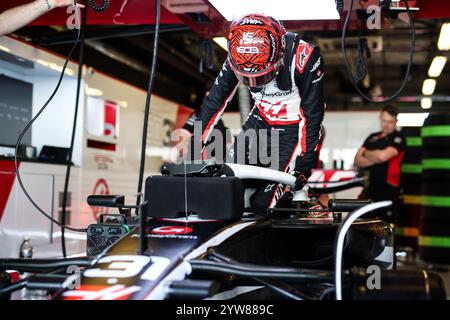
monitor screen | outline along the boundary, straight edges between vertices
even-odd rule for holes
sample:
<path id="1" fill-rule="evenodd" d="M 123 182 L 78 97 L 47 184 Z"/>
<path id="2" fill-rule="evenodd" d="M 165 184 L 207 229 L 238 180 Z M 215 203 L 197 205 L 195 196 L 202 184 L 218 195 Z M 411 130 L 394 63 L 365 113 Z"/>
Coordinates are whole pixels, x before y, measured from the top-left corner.
<path id="1" fill-rule="evenodd" d="M 0 145 L 7 146 L 14 146 L 16 143 L 22 129 L 24 128 L 31 118 L 32 114 L 32 107 L 33 85 L 30 83 L 15 79 L 4 75 L 0 75 Z M 23 138 L 21 144 L 31 145 L 31 127 Z"/>

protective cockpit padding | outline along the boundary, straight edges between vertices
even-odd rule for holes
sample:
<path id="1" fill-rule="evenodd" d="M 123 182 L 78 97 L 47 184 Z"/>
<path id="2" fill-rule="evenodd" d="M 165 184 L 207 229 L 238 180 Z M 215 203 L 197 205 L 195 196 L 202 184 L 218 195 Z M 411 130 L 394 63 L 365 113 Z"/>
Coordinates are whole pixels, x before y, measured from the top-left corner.
<path id="1" fill-rule="evenodd" d="M 187 194 L 187 207 L 188 213 L 198 214 L 200 218 L 205 219 L 228 220 L 236 220 L 241 218 L 244 211 L 244 191 L 242 183 L 240 179 L 235 177 L 189 177 L 163 176 L 151 176 L 147 178 L 145 186 L 145 200 L 148 201 L 147 208 L 147 215 L 152 217 L 165 218 L 177 218 L 186 216 L 185 189 Z M 184 187 L 186 182 L 187 188 Z"/>

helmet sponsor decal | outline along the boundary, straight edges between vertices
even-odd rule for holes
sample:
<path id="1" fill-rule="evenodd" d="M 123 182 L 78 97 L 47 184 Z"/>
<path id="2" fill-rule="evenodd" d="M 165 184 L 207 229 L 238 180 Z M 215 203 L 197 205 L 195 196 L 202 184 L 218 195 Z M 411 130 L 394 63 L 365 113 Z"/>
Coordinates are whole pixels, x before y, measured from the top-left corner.
<path id="1" fill-rule="evenodd" d="M 237 48 L 237 52 L 239 53 L 246 54 L 259 54 L 260 52 L 258 48 L 256 47 L 243 47 L 241 46 Z"/>
<path id="2" fill-rule="evenodd" d="M 240 44 L 250 45 L 257 44 L 263 44 L 264 42 L 263 40 L 256 38 L 254 38 L 254 32 L 245 32 L 243 35 L 242 39 L 240 40 Z"/>
<path id="3" fill-rule="evenodd" d="M 241 25 L 262 25 L 264 24 L 261 20 L 252 18 L 245 18 L 238 24 Z"/>
<path id="4" fill-rule="evenodd" d="M 275 57 L 275 55 L 277 52 L 277 48 L 276 41 L 272 33 L 269 34 L 271 45 L 271 55 L 269 61 L 269 62 L 273 62 Z"/>

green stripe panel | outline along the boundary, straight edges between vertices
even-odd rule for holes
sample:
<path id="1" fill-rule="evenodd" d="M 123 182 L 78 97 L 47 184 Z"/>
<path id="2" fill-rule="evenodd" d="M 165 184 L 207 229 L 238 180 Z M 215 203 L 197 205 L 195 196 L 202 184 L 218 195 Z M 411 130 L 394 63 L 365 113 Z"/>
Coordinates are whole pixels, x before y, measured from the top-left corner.
<path id="1" fill-rule="evenodd" d="M 406 140 L 406 146 L 409 147 L 421 147 L 422 145 L 422 141 L 421 137 L 407 137 Z"/>
<path id="2" fill-rule="evenodd" d="M 422 162 L 422 169 L 426 169 L 443 170 L 450 170 L 450 159 L 440 159 L 436 158 L 434 159 L 423 159 Z"/>
<path id="3" fill-rule="evenodd" d="M 441 207 L 450 207 L 450 197 L 446 196 L 422 196 L 422 205 L 426 206 Z"/>
<path id="4" fill-rule="evenodd" d="M 408 195 L 403 195 L 403 202 L 404 204 L 413 205 L 421 205 L 435 207 L 450 207 L 450 197 L 448 196 L 428 196 Z"/>
<path id="5" fill-rule="evenodd" d="M 447 248 L 450 249 L 450 237 L 427 236 L 419 236 L 418 242 L 420 246 L 431 247 Z"/>
<path id="6" fill-rule="evenodd" d="M 405 164 L 401 165 L 401 173 L 416 174 L 421 174 L 422 172 L 422 165 L 420 164 Z"/>
<path id="7" fill-rule="evenodd" d="M 448 125 L 437 125 L 435 126 L 431 126 L 423 127 L 421 130 L 421 136 L 424 137 L 435 137 L 446 136 L 450 136 L 450 126 Z"/>

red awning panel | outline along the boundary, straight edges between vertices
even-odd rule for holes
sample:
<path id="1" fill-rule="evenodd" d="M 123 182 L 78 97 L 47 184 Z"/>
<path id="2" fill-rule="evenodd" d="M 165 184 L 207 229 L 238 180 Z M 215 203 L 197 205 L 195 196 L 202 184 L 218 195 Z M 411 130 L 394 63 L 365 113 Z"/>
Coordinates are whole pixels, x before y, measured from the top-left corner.
<path id="1" fill-rule="evenodd" d="M 450 18 L 450 0 L 420 0 L 419 3 L 420 11 L 414 15 L 416 19 L 439 19 Z"/>
<path id="2" fill-rule="evenodd" d="M 162 1 L 161 18 L 161 24 L 186 24 L 194 31 L 204 37 L 222 36 L 228 33 L 229 22 L 206 0 L 168 0 Z M 100 13 L 94 11 L 88 7 L 88 25 L 112 25 L 123 24 L 132 25 L 155 24 L 155 0 L 110 0 L 110 7 L 106 12 Z M 412 6 L 418 6 L 421 10 L 414 14 L 415 19 L 431 19 L 450 18 L 450 0 L 418 0 L 407 2 Z M 290 30 L 341 30 L 348 6 L 348 1 L 344 1 L 344 11 L 339 21 L 286 21 L 285 25 Z M 56 9 L 35 21 L 31 25 L 59 25 L 64 26 L 70 15 L 63 9 Z M 0 0 L 0 12 L 12 7 L 32 1 L 33 0 Z M 378 4 L 380 0 L 368 0 L 362 3 L 354 0 L 354 10 L 361 8 L 361 3 L 365 9 L 370 5 Z M 348 26 L 350 30 L 361 28 L 355 11 Z M 205 16 L 211 22 L 198 21 L 189 14 L 193 12 Z M 104 0 L 95 0 L 98 5 Z M 87 0 L 80 0 L 80 2 L 87 3 Z M 170 8 L 173 12 L 166 8 Z"/>
<path id="3" fill-rule="evenodd" d="M 155 24 L 155 0 L 110 0 L 110 5 L 108 11 L 101 13 L 97 13 L 87 6 L 88 14 L 87 24 L 92 25 L 137 24 Z M 32 23 L 32 25 L 59 25 L 64 26 L 70 15 L 66 9 L 55 9 Z M 181 20 L 162 6 L 161 11 L 161 24 L 182 24 Z M 2 0 L 0 3 L 0 12 L 16 6 L 31 2 L 30 0 L 10 0 L 6 1 Z M 100 4 L 102 0 L 95 0 Z M 86 0 L 79 3 L 87 2 Z"/>

